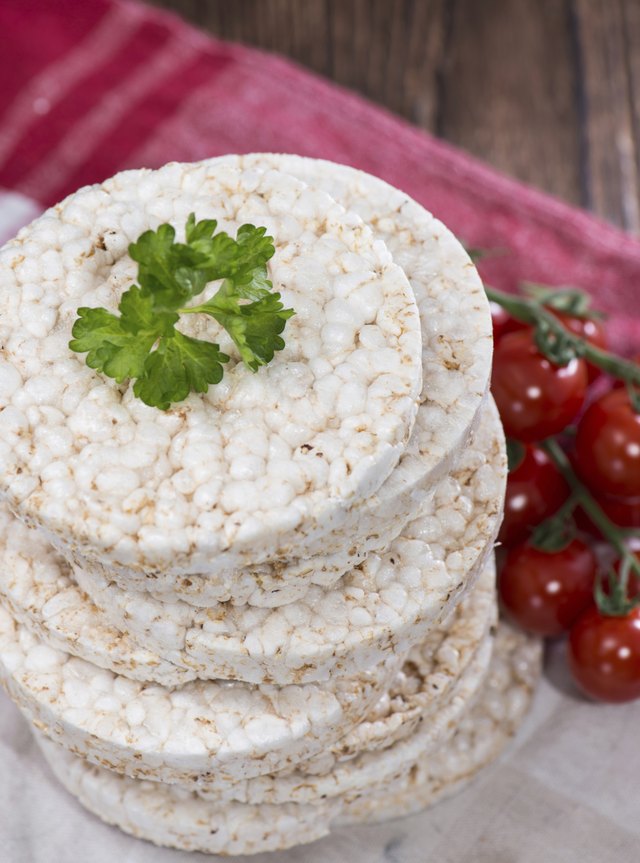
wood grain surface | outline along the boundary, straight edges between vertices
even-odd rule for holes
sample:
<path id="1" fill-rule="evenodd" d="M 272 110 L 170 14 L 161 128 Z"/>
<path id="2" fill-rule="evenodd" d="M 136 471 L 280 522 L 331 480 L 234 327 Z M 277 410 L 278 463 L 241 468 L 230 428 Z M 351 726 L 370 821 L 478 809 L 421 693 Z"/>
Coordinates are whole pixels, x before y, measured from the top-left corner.
<path id="1" fill-rule="evenodd" d="M 488 161 L 500 169 L 592 211 L 630 231 L 640 233 L 640 0 L 151 0 L 219 36 L 281 53 L 321 74 L 355 90 L 426 129 Z"/>

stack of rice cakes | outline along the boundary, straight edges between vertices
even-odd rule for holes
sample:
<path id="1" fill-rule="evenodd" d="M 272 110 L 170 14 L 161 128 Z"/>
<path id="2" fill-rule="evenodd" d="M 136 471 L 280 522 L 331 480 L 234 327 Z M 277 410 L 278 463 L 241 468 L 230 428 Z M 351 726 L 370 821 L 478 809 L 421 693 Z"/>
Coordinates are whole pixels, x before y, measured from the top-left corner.
<path id="1" fill-rule="evenodd" d="M 0 252 L 2 360 L 0 364 L 0 560 L 0 671 L 6 689 L 33 724 L 41 748 L 58 778 L 87 808 L 138 837 L 180 848 L 233 855 L 280 849 L 321 838 L 336 826 L 406 815 L 455 790 L 498 754 L 525 714 L 539 672 L 540 644 L 497 624 L 493 547 L 501 516 L 506 470 L 503 435 L 488 389 L 492 333 L 486 300 L 474 267 L 454 237 L 416 202 L 376 178 L 343 166 L 291 156 L 253 155 L 120 174 L 102 185 L 81 190 L 34 222 Z M 265 225 L 277 245 L 269 275 L 296 314 L 286 325 L 286 348 L 255 376 L 232 358 L 222 383 L 162 413 L 139 402 L 129 388 L 98 375 L 66 347 L 78 306 L 115 306 L 137 273 L 126 247 L 146 229 L 168 220 L 179 230 L 191 210 L 231 232 L 244 222 Z M 233 347 L 214 321 L 196 315 L 179 324 L 185 333 L 218 341 L 233 358 Z"/>

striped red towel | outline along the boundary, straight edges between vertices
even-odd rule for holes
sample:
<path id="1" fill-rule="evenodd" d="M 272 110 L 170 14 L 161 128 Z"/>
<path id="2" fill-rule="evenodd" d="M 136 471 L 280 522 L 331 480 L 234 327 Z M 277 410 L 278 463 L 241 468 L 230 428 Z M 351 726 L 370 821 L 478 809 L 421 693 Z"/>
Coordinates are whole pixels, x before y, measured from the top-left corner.
<path id="1" fill-rule="evenodd" d="M 640 339 L 640 243 L 620 231 L 536 191 L 508 179 L 371 104 L 276 57 L 212 39 L 164 12 L 124 0 L 4 0 L 0 7 L 3 48 L 0 59 L 0 185 L 8 192 L 1 197 L 5 233 L 83 184 L 99 181 L 125 167 L 154 167 L 171 160 L 192 160 L 230 152 L 271 151 L 292 152 L 345 162 L 381 176 L 422 202 L 464 239 L 476 246 L 501 248 L 505 253 L 483 263 L 485 278 L 508 290 L 520 279 L 581 286 L 597 296 L 598 305 L 611 313 L 611 336 L 621 351 L 637 350 Z"/>

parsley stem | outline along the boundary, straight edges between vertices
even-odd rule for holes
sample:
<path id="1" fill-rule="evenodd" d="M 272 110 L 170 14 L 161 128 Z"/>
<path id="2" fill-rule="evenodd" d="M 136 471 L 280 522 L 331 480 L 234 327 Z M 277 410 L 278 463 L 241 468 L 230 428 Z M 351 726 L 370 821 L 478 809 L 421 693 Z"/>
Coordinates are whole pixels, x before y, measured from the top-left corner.
<path id="1" fill-rule="evenodd" d="M 599 349 L 566 328 L 556 316 L 545 308 L 538 300 L 506 293 L 485 285 L 487 297 L 504 308 L 513 317 L 522 322 L 535 327 L 542 322 L 554 335 L 570 341 L 577 349 L 579 355 L 612 376 L 640 386 L 640 364 L 628 361 L 612 353 Z"/>
<path id="2" fill-rule="evenodd" d="M 618 528 L 608 517 L 584 485 L 580 481 L 573 470 L 566 454 L 555 438 L 549 438 L 541 444 L 571 488 L 573 500 L 580 505 L 608 542 L 616 551 L 620 557 L 622 566 L 627 566 L 629 571 L 634 573 L 635 577 L 640 578 L 640 561 L 633 553 L 624 540 L 626 533 Z"/>
<path id="3" fill-rule="evenodd" d="M 195 306 L 187 307 L 178 309 L 178 314 L 208 314 L 209 316 L 216 317 L 216 313 L 224 313 L 225 310 L 215 304 L 215 297 L 206 303 Z"/>

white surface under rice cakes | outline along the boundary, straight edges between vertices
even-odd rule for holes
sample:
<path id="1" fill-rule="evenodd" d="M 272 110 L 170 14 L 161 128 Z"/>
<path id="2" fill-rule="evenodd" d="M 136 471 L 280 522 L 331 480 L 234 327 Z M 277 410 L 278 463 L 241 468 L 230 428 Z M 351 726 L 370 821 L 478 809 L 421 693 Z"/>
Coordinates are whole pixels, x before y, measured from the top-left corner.
<path id="1" fill-rule="evenodd" d="M 22 517 L 43 526 L 60 545 L 99 561 L 139 570 L 184 573 L 220 566 L 236 569 L 294 546 L 300 532 L 310 536 L 325 534 L 347 508 L 375 492 L 397 464 L 413 428 L 422 382 L 420 321 L 412 288 L 384 245 L 355 215 L 348 214 L 324 193 L 280 172 L 242 172 L 229 166 L 172 164 L 157 171 L 130 171 L 77 192 L 36 220 L 0 251 L 0 336 L 3 346 L 0 379 L 0 492 Z M 215 340 L 231 357 L 222 382 L 162 413 L 135 398 L 131 389 L 93 371 L 68 345 L 78 306 L 104 306 L 114 311 L 123 292 L 136 278 L 137 266 L 128 254 L 128 244 L 149 228 L 170 220 L 181 238 L 188 213 L 218 219 L 221 228 L 233 231 L 245 221 L 265 226 L 275 239 L 276 252 L 268 270 L 285 303 L 297 311 L 286 327 L 286 348 L 255 375 L 243 366 L 229 337 L 213 319 L 205 315 L 183 316 L 179 328 L 188 335 Z"/>
<path id="2" fill-rule="evenodd" d="M 471 585 L 491 551 L 499 525 L 507 470 L 503 435 L 494 403 L 489 401 L 473 439 L 452 474 L 440 480 L 433 495 L 424 501 L 422 515 L 410 523 L 384 554 L 373 554 L 331 588 L 311 587 L 298 602 L 273 609 L 225 605 L 199 610 L 186 603 L 163 603 L 146 594 L 122 591 L 118 585 L 76 569 L 75 576 L 80 586 L 120 631 L 127 632 L 136 643 L 178 666 L 193 670 L 202 678 L 218 678 L 282 684 L 310 682 L 351 675 L 378 663 L 391 653 L 406 653 L 413 642 L 420 641 L 433 623 L 447 613 L 459 594 Z"/>
<path id="3" fill-rule="evenodd" d="M 511 737 L 526 711 L 539 670 L 541 652 L 539 643 L 520 634 L 509 633 L 501 626 L 496 643 L 489 683 L 455 736 L 429 763 L 428 773 L 421 771 L 421 762 L 416 762 L 416 773 L 428 777 L 424 785 L 413 787 L 401 797 L 393 792 L 386 800 L 367 793 L 347 803 L 335 797 L 316 804 L 250 804 L 211 801 L 178 788 L 124 777 L 94 766 L 68 753 L 38 734 L 37 739 L 56 776 L 82 804 L 103 819 L 134 835 L 160 845 L 219 854 L 251 854 L 314 841 L 342 823 L 397 817 L 428 805 L 471 779 L 487 762 L 488 751 L 493 758 Z M 481 748 L 475 744 L 480 733 L 484 739 Z M 359 800 L 366 804 L 369 799 L 375 801 L 361 810 Z"/>
<path id="4" fill-rule="evenodd" d="M 268 168 L 269 164 L 300 177 L 312 187 L 329 191 L 343 206 L 358 213 L 385 242 L 409 278 L 418 305 L 422 334 L 423 392 L 413 434 L 399 464 L 375 495 L 346 511 L 326 535 L 305 536 L 300 530 L 294 547 L 279 561 L 251 566 L 240 572 L 223 572 L 223 557 L 216 562 L 216 574 L 193 574 L 177 580 L 171 574 L 124 571 L 101 572 L 101 564 L 76 558 L 79 566 L 114 579 L 125 589 L 144 589 L 165 600 L 182 598 L 196 605 L 210 605 L 219 600 L 263 606 L 282 605 L 301 597 L 309 583 L 329 586 L 370 552 L 383 550 L 401 530 L 423 498 L 431 493 L 434 483 L 451 468 L 475 425 L 488 384 L 491 360 L 491 326 L 486 297 L 475 268 L 457 239 L 434 217 L 404 193 L 371 176 L 346 166 L 292 156 L 225 157 L 224 162 Z"/>
<path id="5" fill-rule="evenodd" d="M 170 782 L 191 782 L 226 787 L 247 777 L 288 769 L 329 748 L 367 714 L 374 723 L 384 708 L 383 696 L 390 685 L 398 708 L 407 707 L 407 721 L 413 721 L 416 707 L 424 711 L 441 695 L 444 699 L 451 684 L 472 660 L 472 656 L 493 616 L 489 605 L 494 577 L 489 566 L 478 587 L 458 613 L 429 640 L 419 676 L 414 662 L 391 684 L 401 658 L 392 658 L 350 681 L 284 688 L 198 680 L 176 689 L 140 683 L 98 668 L 67 653 L 50 648 L 0 608 L 0 675 L 8 691 L 33 723 L 71 750 L 94 761 L 130 774 Z M 407 690 L 407 676 L 429 690 L 422 698 L 398 699 L 398 690 Z M 363 731 L 362 745 L 378 731 L 369 725 Z M 397 717 L 388 719 L 390 735 L 400 724 Z M 336 748 L 335 757 L 341 757 L 342 747 Z"/>

